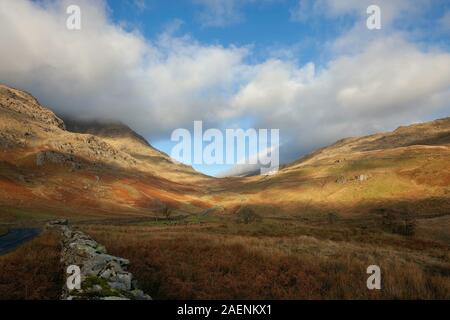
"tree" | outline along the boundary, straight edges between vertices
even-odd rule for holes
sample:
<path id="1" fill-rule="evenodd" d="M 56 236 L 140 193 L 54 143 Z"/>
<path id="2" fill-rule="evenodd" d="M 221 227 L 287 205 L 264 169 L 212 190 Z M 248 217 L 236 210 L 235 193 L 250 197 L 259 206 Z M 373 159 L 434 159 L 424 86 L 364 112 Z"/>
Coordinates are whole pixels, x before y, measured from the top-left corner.
<path id="1" fill-rule="evenodd" d="M 247 224 L 257 221 L 261 221 L 261 217 L 250 207 L 246 206 L 242 206 L 236 211 L 238 221 Z"/>

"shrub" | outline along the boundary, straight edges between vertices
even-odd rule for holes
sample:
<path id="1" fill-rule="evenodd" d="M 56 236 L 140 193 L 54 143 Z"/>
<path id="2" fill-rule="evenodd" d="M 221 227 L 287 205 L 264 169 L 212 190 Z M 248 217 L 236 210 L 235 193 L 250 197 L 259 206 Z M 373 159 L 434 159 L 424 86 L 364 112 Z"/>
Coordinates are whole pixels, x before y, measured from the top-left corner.
<path id="1" fill-rule="evenodd" d="M 246 206 L 242 206 L 236 211 L 237 220 L 239 223 L 243 223 L 248 224 L 254 222 L 258 222 L 262 220 L 260 216 L 250 207 Z"/>
<path id="2" fill-rule="evenodd" d="M 328 213 L 327 218 L 329 224 L 333 224 L 337 222 L 339 219 L 339 215 L 337 213 L 331 212 L 333 213 Z"/>
<path id="3" fill-rule="evenodd" d="M 397 214 L 391 212 L 387 212 L 383 214 L 383 224 L 389 231 L 393 233 L 398 234 L 405 236 L 410 236 L 414 235 L 416 227 L 416 221 L 414 217 L 407 213 Z"/>

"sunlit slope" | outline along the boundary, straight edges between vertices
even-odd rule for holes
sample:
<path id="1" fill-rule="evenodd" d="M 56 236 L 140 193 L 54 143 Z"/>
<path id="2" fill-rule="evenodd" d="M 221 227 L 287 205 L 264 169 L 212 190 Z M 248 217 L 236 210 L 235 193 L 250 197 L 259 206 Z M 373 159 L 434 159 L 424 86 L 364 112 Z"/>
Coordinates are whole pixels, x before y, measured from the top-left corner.
<path id="1" fill-rule="evenodd" d="M 0 186 L 3 191 L 0 195 L 0 206 L 7 209 L 8 219 L 27 218 L 30 212 L 53 213 L 75 216 L 90 214 L 106 216 L 153 215 L 167 207 L 172 208 L 174 215 L 193 214 L 234 214 L 239 207 L 253 206 L 261 216 L 289 216 L 310 219 L 320 219 L 332 214 L 344 217 L 375 215 L 388 211 L 405 213 L 432 218 L 446 217 L 450 211 L 450 118 L 399 128 L 393 132 L 377 134 L 365 137 L 344 139 L 284 167 L 275 175 L 240 178 L 213 179 L 196 172 L 191 168 L 174 162 L 165 154 L 160 152 L 125 125 L 98 122 L 84 123 L 69 121 L 67 125 L 28 93 L 0 85 Z"/>
<path id="2" fill-rule="evenodd" d="M 450 118 L 399 128 L 393 132 L 377 134 L 365 137 L 344 139 L 331 146 L 319 150 L 283 168 L 276 174 L 264 177 L 253 177 L 240 181 L 228 182 L 233 186 L 234 194 L 223 198 L 230 206 L 244 203 L 259 207 L 259 211 L 268 214 L 276 214 L 282 212 L 298 215 L 332 212 L 336 211 L 347 216 L 379 209 L 389 208 L 429 215 L 450 214 Z"/>
<path id="3" fill-rule="evenodd" d="M 104 126 L 99 132 L 75 133 L 68 131 L 63 121 L 48 109 L 40 105 L 38 101 L 28 93 L 1 85 L 0 91 L 0 186 L 2 191 L 0 195 L 0 206 L 4 208 L 2 218 L 8 217 L 12 220 L 38 212 L 42 215 L 46 213 L 54 213 L 81 216 L 85 214 L 106 215 L 147 215 L 166 207 L 194 212 L 203 210 L 210 205 L 199 200 L 203 192 L 202 184 L 208 182 L 210 178 L 196 172 L 192 168 L 172 162 L 168 156 L 151 147 L 147 142 L 125 126 Z M 112 132 L 118 133 L 115 137 Z"/>
<path id="4" fill-rule="evenodd" d="M 147 165 L 147 169 L 156 175 L 160 175 L 166 178 L 177 179 L 182 179 L 201 178 L 202 175 L 189 166 L 174 162 L 168 155 L 156 149 L 148 143 L 146 139 L 139 135 L 127 126 L 119 122 L 85 121 L 78 121 L 71 119 L 65 119 L 66 127 L 68 131 L 85 134 L 90 134 L 100 138 L 116 149 L 126 153 L 138 160 Z"/>

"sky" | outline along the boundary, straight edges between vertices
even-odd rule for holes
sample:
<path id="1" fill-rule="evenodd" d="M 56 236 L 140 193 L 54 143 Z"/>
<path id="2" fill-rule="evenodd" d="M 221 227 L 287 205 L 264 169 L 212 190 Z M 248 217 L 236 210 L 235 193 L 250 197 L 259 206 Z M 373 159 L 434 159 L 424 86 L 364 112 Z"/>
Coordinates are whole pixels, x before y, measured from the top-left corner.
<path id="1" fill-rule="evenodd" d="M 169 154 L 175 144 L 170 138 L 173 131 L 180 128 L 192 130 L 194 121 L 202 120 L 204 128 L 280 129 L 280 162 L 287 163 L 313 150 L 345 137 L 363 135 L 394 129 L 398 126 L 450 116 L 450 2 L 445 0 L 202 0 L 111 0 L 107 1 L 97 0 L 0 0 L 0 82 L 29 91 L 58 114 L 73 118 L 88 119 L 120 120 L 148 139 L 152 145 Z M 194 168 L 207 174 L 219 176 L 247 171 L 247 166 L 198 164 Z M 367 6 L 377 4 L 381 10 L 381 30 L 369 30 L 366 25 Z M 81 8 L 81 30 L 67 30 L 67 7 L 74 4 Z"/>

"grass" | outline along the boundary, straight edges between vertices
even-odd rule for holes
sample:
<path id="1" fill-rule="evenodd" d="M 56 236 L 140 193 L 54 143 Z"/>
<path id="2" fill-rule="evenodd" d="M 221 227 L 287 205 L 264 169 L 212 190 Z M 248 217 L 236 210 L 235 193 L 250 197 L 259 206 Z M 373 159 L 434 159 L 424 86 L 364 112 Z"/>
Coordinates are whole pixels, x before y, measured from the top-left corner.
<path id="1" fill-rule="evenodd" d="M 88 191 L 73 188 L 66 192 L 50 192 L 52 208 L 30 201 L 36 209 L 15 205 L 9 201 L 0 208 L 0 221 L 6 226 L 12 223 L 40 223 L 55 216 L 65 216 L 105 246 L 111 254 L 127 258 L 131 261 L 130 269 L 144 291 L 156 299 L 450 299 L 450 173 L 448 166 L 449 153 L 441 151 L 435 153 L 415 148 L 364 152 L 356 154 L 336 154 L 310 161 L 265 178 L 227 179 L 210 185 L 200 184 L 195 188 L 205 193 L 180 188 L 181 184 L 165 185 L 152 180 L 146 185 L 133 178 L 102 177 L 100 185 Z M 58 265 L 56 243 L 46 234 L 0 260 L 0 298 L 27 299 L 53 298 L 59 296 L 62 275 Z M 380 265 L 382 272 L 382 291 L 369 291 L 366 286 L 367 267 L 373 264 Z M 173 217 L 167 217 L 153 210 L 155 199 L 173 205 Z M 397 234 L 402 215 L 409 216 L 415 225 L 412 233 Z M 236 210 L 241 206 L 248 206 L 256 212 L 258 219 L 237 219 Z M 201 216 L 206 208 L 205 203 L 224 209 Z M 105 191 L 106 198 L 100 201 L 95 192 Z M 393 214 L 390 226 L 383 225 L 383 220 Z M 370 179 L 359 182 L 355 177 L 364 174 Z M 52 186 L 61 182 L 56 174 Z"/>
<path id="2" fill-rule="evenodd" d="M 104 297 L 121 295 L 119 291 L 111 288 L 108 283 L 107 280 L 97 276 L 93 276 L 91 275 L 86 278 L 82 283 L 82 288 L 84 292 L 80 295 L 81 294 L 78 294 L 79 296 L 87 298 L 96 297 Z M 93 286 L 98 286 L 102 289 L 98 292 L 88 291 L 89 289 L 95 287 Z"/>
<path id="3" fill-rule="evenodd" d="M 340 214 L 355 215 L 353 208 L 367 202 L 381 202 L 404 201 L 413 203 L 439 197 L 444 198 L 449 198 L 450 192 L 450 173 L 448 166 L 449 157 L 447 153 L 442 151 L 433 151 L 413 148 L 407 150 L 397 149 L 359 153 L 339 154 L 333 154 L 282 170 L 277 174 L 263 179 L 255 178 L 249 178 L 242 184 L 237 184 L 227 189 L 235 192 L 221 194 L 221 204 L 232 206 L 243 203 L 255 206 L 267 207 L 268 215 L 296 214 L 299 209 L 304 213 L 307 206 L 335 210 L 349 208 L 348 212 Z M 366 175 L 369 179 L 365 181 L 358 181 L 355 176 Z M 215 198 L 220 194 L 211 194 L 211 199 Z M 263 211 L 259 211 L 263 215 L 267 214 Z M 444 213 L 446 208 L 441 208 Z"/>
<path id="4" fill-rule="evenodd" d="M 7 227 L 0 226 L 0 236 L 7 234 L 9 230 Z"/>
<path id="5" fill-rule="evenodd" d="M 414 237 L 404 237 L 379 230 L 363 230 L 341 221 L 313 225 L 291 220 L 281 221 L 269 219 L 247 224 L 225 219 L 204 219 L 198 223 L 174 224 L 114 225 L 84 225 L 83 229 L 105 245 L 112 254 L 123 256 L 131 261 L 130 270 L 138 280 L 141 287 L 155 299 L 450 299 L 450 257 L 447 245 Z M 369 291 L 366 286 L 366 268 L 372 264 L 380 265 L 382 272 L 382 291 Z"/>
<path id="6" fill-rule="evenodd" d="M 11 253 L 0 257 L 0 300 L 26 300 L 47 299 L 51 300 L 58 299 L 61 293 L 63 281 L 63 272 L 59 262 L 60 256 L 60 249 L 58 236 L 52 233 L 46 232 Z"/>

